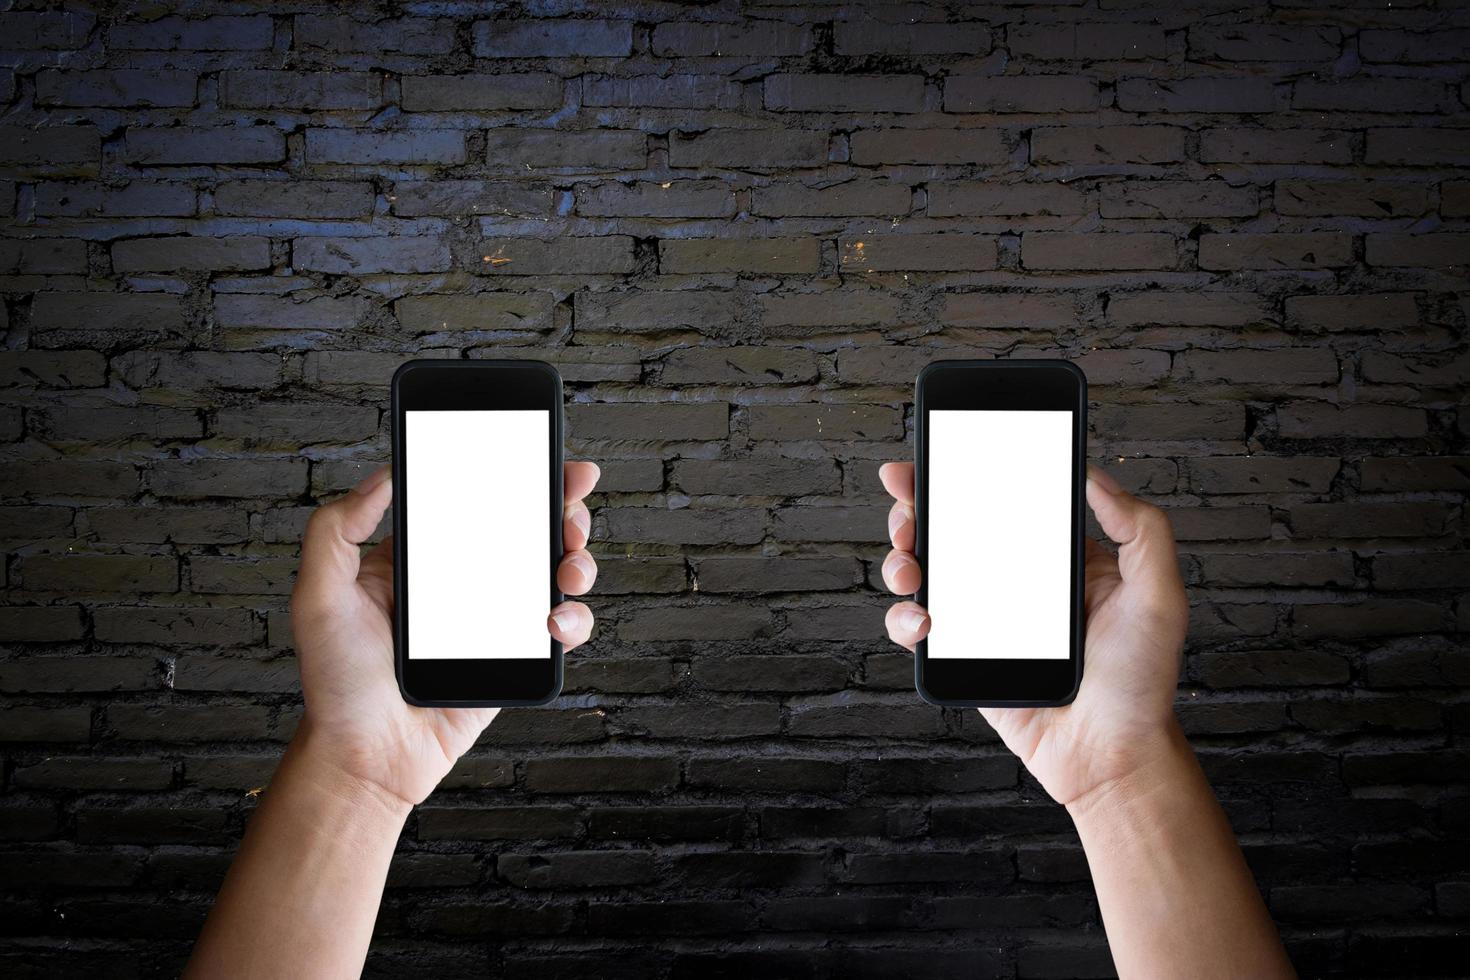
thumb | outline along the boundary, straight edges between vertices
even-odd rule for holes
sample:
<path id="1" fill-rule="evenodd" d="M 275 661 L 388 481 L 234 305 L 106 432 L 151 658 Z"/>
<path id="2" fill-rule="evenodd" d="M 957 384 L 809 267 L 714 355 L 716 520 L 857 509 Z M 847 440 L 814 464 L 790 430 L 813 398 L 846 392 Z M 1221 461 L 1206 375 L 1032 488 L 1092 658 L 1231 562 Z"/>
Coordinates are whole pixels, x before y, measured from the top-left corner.
<path id="1" fill-rule="evenodd" d="M 1125 583 L 1142 588 L 1151 595 L 1165 600 L 1184 596 L 1171 524 L 1163 511 L 1123 490 L 1111 476 L 1097 467 L 1089 466 L 1086 484 L 1087 501 L 1104 533 L 1119 546 L 1119 572 Z"/>
<path id="2" fill-rule="evenodd" d="M 308 522 L 304 538 L 296 591 L 303 596 L 314 597 L 331 596 L 355 583 L 360 564 L 359 545 L 366 541 L 376 529 L 391 500 L 392 490 L 389 467 L 385 466 L 369 476 L 345 496 L 316 510 Z"/>

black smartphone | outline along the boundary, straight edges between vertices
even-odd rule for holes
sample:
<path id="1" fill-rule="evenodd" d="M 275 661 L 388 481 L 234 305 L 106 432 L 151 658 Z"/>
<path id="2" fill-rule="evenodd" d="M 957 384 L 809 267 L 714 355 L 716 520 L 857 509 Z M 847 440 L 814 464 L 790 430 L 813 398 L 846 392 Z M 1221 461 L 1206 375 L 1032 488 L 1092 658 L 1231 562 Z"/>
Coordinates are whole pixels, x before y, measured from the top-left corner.
<path id="1" fill-rule="evenodd" d="M 561 693 L 564 650 L 547 632 L 548 612 L 563 599 L 554 576 L 562 554 L 563 444 L 562 383 L 554 367 L 535 361 L 415 360 L 400 366 L 391 381 L 394 546 L 395 668 L 402 696 L 413 705 L 447 707 L 542 705 Z"/>
<path id="2" fill-rule="evenodd" d="M 1085 471 L 1086 381 L 1083 371 L 1065 360 L 936 361 L 923 369 L 916 382 L 916 554 L 924 575 L 916 599 L 930 611 L 931 630 L 915 651 L 916 688 L 925 701 L 944 706 L 1055 706 L 1074 699 L 1083 670 L 1083 516 Z"/>

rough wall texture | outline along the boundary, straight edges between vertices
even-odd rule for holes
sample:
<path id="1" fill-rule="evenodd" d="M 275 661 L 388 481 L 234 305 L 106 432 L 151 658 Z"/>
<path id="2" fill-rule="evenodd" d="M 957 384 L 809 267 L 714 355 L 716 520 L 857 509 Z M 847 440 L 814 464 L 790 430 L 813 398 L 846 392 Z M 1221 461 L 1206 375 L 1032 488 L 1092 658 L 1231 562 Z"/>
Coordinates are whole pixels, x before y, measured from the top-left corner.
<path id="1" fill-rule="evenodd" d="M 1074 357 L 1094 382 L 1093 457 L 1174 513 L 1196 613 L 1178 706 L 1304 973 L 1462 973 L 1470 959 L 1470 665 L 1461 646 L 1470 625 L 1465 310 L 1470 243 L 1469 12 L 1447 4 L 1124 2 L 901 5 L 572 3 L 256 4 L 245 2 L 0 12 L 0 277 L 0 468 L 6 597 L 1 613 L 0 972 L 148 976 L 177 968 L 300 708 L 285 609 L 304 515 L 386 456 L 386 379 L 407 356 L 548 358 L 568 380 L 570 453 L 604 464 L 594 508 L 600 632 L 569 668 L 568 694 L 551 709 L 508 712 L 406 828 L 370 969 L 516 976 L 1093 976 L 1111 967 L 1075 834 L 976 715 L 923 706 L 880 628 L 885 521 L 876 464 L 907 456 L 914 371 L 936 355 Z"/>

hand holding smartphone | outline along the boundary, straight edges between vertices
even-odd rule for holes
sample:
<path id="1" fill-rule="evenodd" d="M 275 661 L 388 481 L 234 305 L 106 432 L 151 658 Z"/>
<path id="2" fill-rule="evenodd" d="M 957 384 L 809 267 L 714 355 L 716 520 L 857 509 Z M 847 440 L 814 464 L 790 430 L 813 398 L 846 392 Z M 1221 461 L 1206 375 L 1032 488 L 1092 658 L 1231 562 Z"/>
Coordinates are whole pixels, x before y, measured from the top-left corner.
<path id="1" fill-rule="evenodd" d="M 410 704 L 443 707 L 492 707 L 544 704 L 560 694 L 563 672 L 563 645 L 548 633 L 548 613 L 564 600 L 558 565 L 579 593 L 591 585 L 596 566 L 582 548 L 586 541 L 585 507 L 573 501 L 585 522 L 567 521 L 574 550 L 563 559 L 563 490 L 577 489 L 576 501 L 592 486 L 564 487 L 562 389 L 556 369 L 539 361 L 428 361 L 406 363 L 393 377 L 395 666 L 401 693 Z"/>
<path id="2" fill-rule="evenodd" d="M 1082 518 L 1086 420 L 1086 379 L 1076 366 L 1061 360 L 938 361 L 925 368 L 917 379 L 914 554 L 921 572 L 916 598 L 933 620 L 928 633 L 916 646 L 916 689 L 925 700 L 945 706 L 1045 706 L 1066 704 L 1075 696 L 1082 674 L 1083 581 Z"/>

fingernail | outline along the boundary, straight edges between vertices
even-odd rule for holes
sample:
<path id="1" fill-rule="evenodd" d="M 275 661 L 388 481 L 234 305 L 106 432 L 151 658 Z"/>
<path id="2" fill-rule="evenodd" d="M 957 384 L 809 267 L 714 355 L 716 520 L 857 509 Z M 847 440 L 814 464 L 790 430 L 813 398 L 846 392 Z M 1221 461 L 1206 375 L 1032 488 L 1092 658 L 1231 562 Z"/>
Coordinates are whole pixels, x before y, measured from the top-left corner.
<path id="1" fill-rule="evenodd" d="M 1116 494 L 1122 492 L 1122 486 L 1109 474 L 1097 466 L 1088 466 L 1087 478 L 1101 487 L 1110 494 Z"/>
<path id="2" fill-rule="evenodd" d="M 590 583 L 595 580 L 596 570 L 596 566 L 592 559 L 584 555 L 577 555 L 569 558 L 569 561 L 578 571 L 582 577 L 584 582 Z"/>
<path id="3" fill-rule="evenodd" d="M 893 551 L 886 560 L 890 571 L 895 572 L 904 567 L 917 563 L 915 559 L 905 552 Z"/>
<path id="4" fill-rule="evenodd" d="M 391 476 L 391 466 L 384 465 L 362 480 L 355 489 L 360 493 L 369 493 L 385 482 Z"/>
<path id="5" fill-rule="evenodd" d="M 890 537 L 896 534 L 898 530 L 912 519 L 912 514 L 907 507 L 900 507 L 890 512 L 888 520 L 888 529 Z"/>
<path id="6" fill-rule="evenodd" d="M 569 635 L 574 628 L 579 624 L 579 617 L 575 612 L 568 610 L 564 610 L 553 614 L 552 618 L 555 625 L 559 631 L 565 635 Z"/>
<path id="7" fill-rule="evenodd" d="M 928 617 L 922 613 L 910 610 L 905 612 L 900 615 L 899 620 L 900 626 L 908 632 L 915 633 L 919 631 L 927 621 Z"/>
<path id="8" fill-rule="evenodd" d="M 584 508 L 579 507 L 574 510 L 571 515 L 571 521 L 577 528 L 583 532 L 584 536 L 590 535 L 590 513 Z"/>

